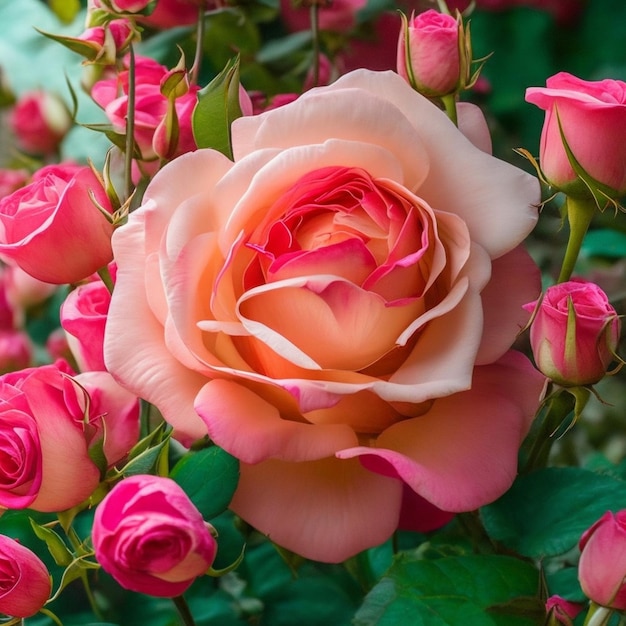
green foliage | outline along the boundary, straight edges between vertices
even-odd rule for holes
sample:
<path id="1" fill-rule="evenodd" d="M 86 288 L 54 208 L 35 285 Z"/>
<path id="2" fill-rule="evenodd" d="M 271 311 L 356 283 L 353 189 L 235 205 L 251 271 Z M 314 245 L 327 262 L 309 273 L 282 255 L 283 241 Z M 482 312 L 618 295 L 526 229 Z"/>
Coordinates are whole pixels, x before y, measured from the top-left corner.
<path id="1" fill-rule="evenodd" d="M 532 564 L 512 557 L 496 555 L 466 555 L 424 560 L 415 554 L 405 553 L 398 556 L 386 574 L 367 596 L 354 621 L 355 626 L 395 626 L 399 624 L 410 624 L 414 626 L 444 626 L 463 624 L 474 626 L 531 626 L 543 612 L 543 606 L 537 596 L 539 585 L 538 572 Z"/>

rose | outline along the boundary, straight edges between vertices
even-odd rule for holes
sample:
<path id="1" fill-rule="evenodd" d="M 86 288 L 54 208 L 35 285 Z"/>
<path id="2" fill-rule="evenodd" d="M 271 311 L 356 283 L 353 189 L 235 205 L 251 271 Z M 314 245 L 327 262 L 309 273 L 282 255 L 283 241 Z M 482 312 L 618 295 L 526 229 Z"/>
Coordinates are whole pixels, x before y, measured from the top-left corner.
<path id="1" fill-rule="evenodd" d="M 93 524 L 92 537 L 96 558 L 103 568 L 124 588 L 153 596 L 172 597 L 182 594 L 198 576 L 205 574 L 212 564 L 215 557 L 217 546 L 209 525 L 204 522 L 201 515 L 181 488 L 170 478 L 147 475 L 137 475 L 125 479 L 117 484 L 97 507 Z"/>
<path id="2" fill-rule="evenodd" d="M 31 363 L 33 355 L 33 345 L 28 334 L 22 330 L 12 329 L 0 329 L 0 374 L 28 367 Z"/>
<path id="3" fill-rule="evenodd" d="M 24 93 L 19 99 L 12 112 L 9 121 L 19 147 L 29 153 L 46 155 L 54 153 L 72 125 L 72 120 L 69 112 L 63 101 L 57 95 L 41 90 Z"/>
<path id="4" fill-rule="evenodd" d="M 589 194 L 588 189 L 574 169 L 564 146 L 565 140 L 573 156 L 584 172 L 602 186 L 605 193 L 612 196 L 620 196 L 626 193 L 626 143 L 623 138 L 626 127 L 626 83 L 617 80 L 585 81 L 562 71 L 546 80 L 546 88 L 532 87 L 526 90 L 526 100 L 546 111 L 540 145 L 540 164 L 544 175 L 550 184 L 556 188 L 571 194 Z"/>
<path id="5" fill-rule="evenodd" d="M 606 295 L 598 285 L 581 279 L 575 279 L 548 287 L 540 302 L 530 330 L 531 345 L 537 367 L 548 377 L 563 386 L 590 385 L 596 383 L 605 375 L 608 367 L 615 357 L 615 352 L 619 340 L 621 324 L 615 309 L 611 306 Z M 537 301 L 525 305 L 526 311 L 533 312 L 537 306 Z"/>
<path id="6" fill-rule="evenodd" d="M 92 201 L 90 196 L 105 210 L 112 212 L 112 208 L 101 182 L 89 166 L 53 165 L 44 167 L 35 174 L 32 182 L 0 200 L 0 254 L 11 260 L 33 277 L 45 282 L 60 284 L 76 282 L 85 278 L 112 260 L 112 253 L 110 241 L 113 226 Z"/>
<path id="7" fill-rule="evenodd" d="M 366 5 L 366 0 L 339 0 L 319 7 L 318 16 L 319 29 L 341 32 L 348 31 L 356 25 L 356 13 Z M 291 0 L 280 0 L 281 18 L 288 30 L 292 32 L 307 30 L 310 28 L 310 13 L 307 5 L 303 4 L 296 7 Z"/>
<path id="8" fill-rule="evenodd" d="M 4 535 L 0 535 L 0 612 L 9 616 L 22 618 L 29 617 L 37 613 L 44 605 L 48 599 L 51 591 L 51 579 L 46 567 L 36 554 L 15 540 Z"/>
<path id="9" fill-rule="evenodd" d="M 104 333 L 107 313 L 111 297 L 108 289 L 101 280 L 97 280 L 81 285 L 69 293 L 61 307 L 60 312 L 61 325 L 66 332 L 69 346 L 81 371 L 105 371 L 103 352 Z"/>
<path id="10" fill-rule="evenodd" d="M 3 452 L 0 459 L 0 506 L 12 509 L 30 508 L 43 512 L 61 511 L 78 505 L 90 495 L 99 482 L 99 471 L 89 457 L 87 443 L 82 425 L 68 409 L 64 396 L 74 384 L 68 377 L 68 369 L 60 365 L 49 365 L 10 373 L 0 377 L 0 448 Z"/>
<path id="11" fill-rule="evenodd" d="M 30 175 L 28 171 L 23 169 L 12 169 L 0 168 L 0 198 L 10 194 L 11 193 L 26 184 L 30 178 Z"/>
<path id="12" fill-rule="evenodd" d="M 626 511 L 622 510 L 616 513 L 607 512 L 587 530 L 583 534 L 578 545 L 581 551 L 578 567 L 578 577 L 584 594 L 597 604 L 615 609 L 622 610 L 626 609 Z"/>
<path id="13" fill-rule="evenodd" d="M 548 618 L 547 625 L 554 625 L 561 624 L 565 626 L 572 626 L 574 618 L 583 610 L 584 605 L 580 603 L 569 601 L 557 595 L 552 595 L 546 601 L 545 607 Z"/>
<path id="14" fill-rule="evenodd" d="M 461 76 L 461 64 L 459 44 L 460 26 L 458 20 L 451 16 L 431 9 L 410 18 L 401 29 L 397 47 L 397 72 L 417 90 L 427 96 L 443 96 L 454 92 L 459 84 Z"/>
<path id="15" fill-rule="evenodd" d="M 168 107 L 168 98 L 161 93 L 160 82 L 168 73 L 168 69 L 150 58 L 136 56 L 135 128 L 134 136 L 144 160 L 156 159 L 156 154 L 153 148 L 153 140 L 156 130 L 166 115 Z M 103 108 L 115 131 L 121 134 L 125 134 L 128 102 L 128 70 L 123 70 L 117 77 L 100 80 L 93 85 L 91 95 L 95 102 Z M 191 86 L 186 94 L 176 99 L 175 104 L 179 127 L 178 147 L 175 153 L 178 155 L 195 149 L 196 145 L 193 136 L 191 118 L 197 99 L 198 86 Z"/>
<path id="16" fill-rule="evenodd" d="M 205 10 L 220 7 L 221 1 L 207 0 L 203 3 L 202 0 L 158 0 L 152 13 L 148 16 L 142 17 L 142 22 L 152 27 L 165 29 L 180 26 L 190 25 L 196 23 L 198 19 L 198 9 L 200 4 Z"/>
<path id="17" fill-rule="evenodd" d="M 105 332 L 105 363 L 118 381 L 157 406 L 185 444 L 206 434 L 241 461 L 241 478 L 231 509 L 276 542 L 315 560 L 340 560 L 387 539 L 399 523 L 404 481 L 430 504 L 450 512 L 473 509 L 503 494 L 515 476 L 517 451 L 538 403 L 545 382 L 526 358 L 508 349 L 529 317 L 521 308 L 526 294 L 539 294 L 539 271 L 519 244 L 535 223 L 538 186 L 535 178 L 475 147 L 441 111 L 394 74 L 357 71 L 326 87 L 311 90 L 290 104 L 257 116 L 239 118 L 232 126 L 234 163 L 214 150 L 200 150 L 173 160 L 152 180 L 141 206 L 113 236 L 118 272 Z M 460 127 L 482 145 L 490 144 L 485 121 L 475 106 L 460 106 Z"/>

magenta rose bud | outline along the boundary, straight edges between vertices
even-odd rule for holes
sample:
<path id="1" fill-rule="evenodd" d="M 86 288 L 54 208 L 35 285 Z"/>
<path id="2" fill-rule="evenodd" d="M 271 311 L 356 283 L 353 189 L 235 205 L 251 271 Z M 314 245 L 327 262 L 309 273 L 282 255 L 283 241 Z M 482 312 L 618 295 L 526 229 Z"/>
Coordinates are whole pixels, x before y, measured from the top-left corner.
<path id="1" fill-rule="evenodd" d="M 29 617 L 37 613 L 44 605 L 48 599 L 51 591 L 51 580 L 47 569 L 43 562 L 29 549 L 23 546 L 15 540 L 0 534 L 0 613 L 14 617 L 22 618 Z"/>
<path id="2" fill-rule="evenodd" d="M 587 187 L 575 170 L 564 146 L 565 141 L 573 157 L 585 174 L 603 186 L 603 192 L 615 198 L 626 194 L 626 143 L 624 139 L 626 131 L 626 83 L 616 80 L 585 81 L 563 71 L 547 79 L 545 88 L 533 87 L 526 90 L 526 100 L 544 110 L 546 114 L 540 142 L 540 165 L 544 176 L 552 186 L 569 194 L 588 194 Z"/>
<path id="3" fill-rule="evenodd" d="M 581 552 L 578 568 L 578 576 L 583 592 L 594 602 L 602 606 L 620 610 L 626 610 L 626 509 L 616 513 L 607 512 L 582 535 L 579 544 Z"/>
<path id="4" fill-rule="evenodd" d="M 546 611 L 548 618 L 546 622 L 547 626 L 555 626 L 559 625 L 568 626 L 572 626 L 574 618 L 583 610 L 584 605 L 581 603 L 569 601 L 557 595 L 553 595 L 548 598 L 545 605 Z"/>
<path id="5" fill-rule="evenodd" d="M 9 259 L 33 277 L 45 282 L 57 284 L 77 282 L 89 276 L 112 260 L 111 237 L 114 227 L 92 200 L 111 213 L 113 209 L 102 184 L 90 167 L 65 164 L 47 166 L 38 171 L 33 178 L 33 182 L 0 200 L 0 254 Z"/>
<path id="6" fill-rule="evenodd" d="M 412 17 L 407 21 L 405 17 L 398 41 L 397 60 L 397 72 L 418 91 L 428 96 L 443 96 L 454 92 L 459 84 L 461 72 L 459 41 L 459 23 L 454 17 L 431 9 Z"/>
<path id="7" fill-rule="evenodd" d="M 63 101 L 57 96 L 49 92 L 40 90 L 26 93 L 19 99 L 12 112 L 10 119 L 10 124 L 20 149 L 32 154 L 43 155 L 53 154 L 72 125 L 72 120 L 69 112 Z"/>
<path id="8" fill-rule="evenodd" d="M 558 384 L 565 386 L 591 385 L 597 382 L 605 375 L 610 364 L 616 358 L 615 353 L 620 334 L 621 323 L 615 310 L 610 304 L 606 295 L 596 284 L 578 279 L 574 279 L 548 288 L 540 303 L 530 330 L 530 340 L 535 361 L 541 372 Z M 525 305 L 525 309 L 532 312 L 536 306 L 536 302 Z"/>
<path id="9" fill-rule="evenodd" d="M 181 488 L 170 478 L 147 475 L 137 475 L 125 479 L 116 485 L 100 504 L 95 513 L 92 536 L 96 558 L 103 568 L 123 587 L 132 591 L 160 597 L 173 597 L 182 594 L 198 576 L 205 574 L 212 564 L 217 550 L 217 545 L 209 526 Z"/>

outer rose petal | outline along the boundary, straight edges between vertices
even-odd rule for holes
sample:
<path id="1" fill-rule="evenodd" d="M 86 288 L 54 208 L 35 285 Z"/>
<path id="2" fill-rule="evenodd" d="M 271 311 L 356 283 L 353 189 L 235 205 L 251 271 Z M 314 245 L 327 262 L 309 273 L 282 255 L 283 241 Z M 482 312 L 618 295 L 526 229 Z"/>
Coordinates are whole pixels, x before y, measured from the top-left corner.
<path id="1" fill-rule="evenodd" d="M 392 426 L 381 434 L 372 448 L 361 447 L 342 451 L 336 455 L 343 459 L 359 456 L 365 467 L 389 476 L 401 477 L 420 495 L 439 508 L 453 512 L 471 510 L 494 500 L 510 487 L 516 475 L 518 448 L 527 431 L 545 386 L 545 379 L 521 353 L 510 352 L 497 363 L 476 368 L 472 388 L 468 391 L 437 400 L 427 414 Z"/>
<path id="2" fill-rule="evenodd" d="M 242 464 L 239 485 L 231 504 L 231 509 L 278 544 L 307 558 L 327 562 L 339 562 L 367 548 L 387 540 L 397 527 L 402 494 L 402 482 L 369 472 L 356 461 L 341 461 L 331 458 L 317 461 L 294 463 L 271 461 L 252 466 Z"/>

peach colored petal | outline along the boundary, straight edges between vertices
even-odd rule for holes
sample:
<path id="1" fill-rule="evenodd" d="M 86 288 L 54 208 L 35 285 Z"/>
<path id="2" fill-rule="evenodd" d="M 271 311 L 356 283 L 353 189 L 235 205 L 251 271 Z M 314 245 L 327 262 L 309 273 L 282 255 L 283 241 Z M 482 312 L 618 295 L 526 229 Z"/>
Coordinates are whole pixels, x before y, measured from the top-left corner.
<path id="1" fill-rule="evenodd" d="M 113 243 L 115 257 L 119 262 L 115 293 L 109 311 L 105 335 L 104 355 L 107 367 L 119 383 L 137 395 L 158 406 L 167 421 L 173 426 L 178 437 L 189 443 L 207 433 L 205 426 L 193 409 L 194 398 L 206 380 L 203 376 L 191 372 L 171 355 L 164 344 L 164 328 L 154 316 L 148 305 L 144 280 L 144 224 L 145 212 L 138 210 L 131 214 L 128 223 L 114 232 Z"/>
<path id="2" fill-rule="evenodd" d="M 312 462 L 292 463 L 269 461 L 253 466 L 242 464 L 240 481 L 230 509 L 276 543 L 309 559 L 326 562 L 340 562 L 369 547 L 380 544 L 389 538 L 397 526 L 402 494 L 401 481 L 371 473 L 361 467 L 358 461 L 342 461 L 332 458 Z"/>
<path id="3" fill-rule="evenodd" d="M 482 340 L 476 359 L 476 365 L 488 364 L 495 361 L 506 352 L 529 320 L 529 314 L 521 306 L 537 299 L 541 290 L 541 281 L 540 270 L 523 247 L 519 246 L 493 262 L 491 279 L 481 294 L 485 322 Z"/>
<path id="4" fill-rule="evenodd" d="M 527 432 L 544 390 L 545 380 L 522 354 L 511 352 L 495 364 L 476 368 L 472 388 L 468 391 L 436 400 L 428 414 L 393 425 L 379 437 L 372 448 L 361 447 L 337 453 L 338 458 L 359 457 L 366 468 L 401 478 L 421 496 L 444 511 L 457 512 L 471 510 L 494 500 L 508 489 L 516 476 L 518 447 Z"/>
<path id="5" fill-rule="evenodd" d="M 478 148 L 488 154 L 492 154 L 492 142 L 491 133 L 484 115 L 478 106 L 467 102 L 457 102 L 457 107 L 458 129 Z"/>
<path id="6" fill-rule="evenodd" d="M 404 153 L 413 143 L 408 138 L 416 132 L 426 148 L 430 164 L 428 175 L 422 184 L 412 186 L 410 177 L 406 178 L 405 185 L 436 209 L 456 213 L 468 223 L 472 239 L 481 244 L 494 259 L 515 247 L 523 237 L 531 231 L 537 220 L 536 206 L 540 200 L 540 188 L 536 178 L 514 166 L 491 156 L 465 138 L 443 112 L 426 99 L 416 94 L 403 79 L 393 72 L 373 72 L 358 70 L 340 77 L 334 84 L 324 88 L 326 94 L 332 92 L 332 110 L 315 102 L 321 95 L 314 89 L 305 93 L 294 103 L 263 115 L 240 119 L 233 125 L 235 142 L 243 153 L 256 149 L 298 143 L 314 143 L 330 132 L 333 136 L 347 139 L 351 137 L 386 144 L 397 141 L 401 162 L 410 163 L 413 158 Z M 403 130 L 405 117 L 414 129 L 398 133 L 389 131 L 383 121 L 373 129 L 369 120 L 381 118 L 384 110 L 386 119 L 395 124 L 401 119 Z M 280 126 L 284 119 L 287 125 L 286 131 Z M 465 130 L 477 141 L 473 131 Z M 288 108 L 290 114 L 282 116 Z"/>
<path id="7" fill-rule="evenodd" d="M 355 445 L 358 441 L 354 432 L 349 426 L 342 424 L 320 426 L 283 419 L 275 406 L 269 403 L 249 389 L 235 382 L 223 380 L 213 380 L 205 385 L 197 396 L 195 408 L 205 423 L 212 441 L 245 463 L 254 464 L 271 459 L 286 461 L 310 461 L 328 457 L 347 445 Z"/>

